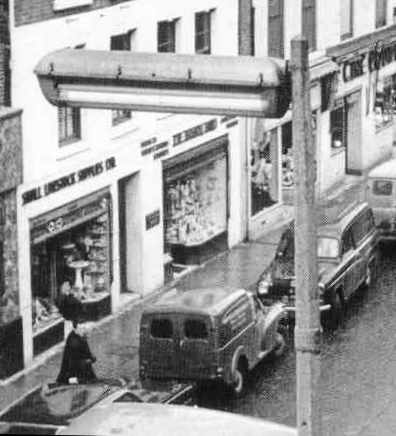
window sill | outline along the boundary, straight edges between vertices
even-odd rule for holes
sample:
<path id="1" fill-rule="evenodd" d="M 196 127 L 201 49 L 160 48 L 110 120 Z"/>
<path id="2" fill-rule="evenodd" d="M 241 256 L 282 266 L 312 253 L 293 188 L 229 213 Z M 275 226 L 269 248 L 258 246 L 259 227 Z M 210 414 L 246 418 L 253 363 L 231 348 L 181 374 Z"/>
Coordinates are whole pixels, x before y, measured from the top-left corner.
<path id="1" fill-rule="evenodd" d="M 89 150 L 89 147 L 85 147 L 87 148 L 79 149 L 74 148 L 73 150 L 69 149 L 67 153 L 63 153 L 56 158 L 56 161 L 59 162 L 63 161 L 67 159 L 71 158 L 86 152 Z"/>
<path id="2" fill-rule="evenodd" d="M 340 154 L 344 152 L 345 152 L 346 148 L 347 147 L 343 146 L 341 147 L 336 148 L 332 147 L 331 150 L 330 157 L 332 157 Z"/>
<path id="3" fill-rule="evenodd" d="M 91 5 L 93 4 L 93 0 L 54 0 L 53 5 L 53 10 L 56 11 L 60 11 L 73 8 Z"/>
<path id="4" fill-rule="evenodd" d="M 376 126 L 375 128 L 375 132 L 376 134 L 381 132 L 393 126 L 393 121 L 388 121 L 390 122 L 384 123 L 384 124 L 380 126 Z"/>

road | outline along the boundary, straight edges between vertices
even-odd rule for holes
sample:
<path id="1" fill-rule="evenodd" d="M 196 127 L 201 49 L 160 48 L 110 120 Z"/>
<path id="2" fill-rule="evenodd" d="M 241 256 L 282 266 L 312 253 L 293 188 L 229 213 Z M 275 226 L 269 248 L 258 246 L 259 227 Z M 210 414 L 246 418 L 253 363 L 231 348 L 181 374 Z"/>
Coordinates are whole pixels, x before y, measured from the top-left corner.
<path id="1" fill-rule="evenodd" d="M 324 334 L 321 356 L 320 403 L 322 418 L 322 434 L 335 436 L 339 435 L 358 436 L 392 435 L 396 434 L 396 420 L 394 412 L 396 405 L 396 261 L 396 252 L 389 247 L 382 255 L 377 282 L 371 289 L 361 292 L 349 303 L 345 319 L 336 332 Z M 221 393 L 218 389 L 201 395 L 201 405 L 261 417 L 293 426 L 296 422 L 295 413 L 296 392 L 295 387 L 295 355 L 292 336 L 288 340 L 288 352 L 278 361 L 261 363 L 252 374 L 247 395 L 239 400 L 232 400 Z"/>

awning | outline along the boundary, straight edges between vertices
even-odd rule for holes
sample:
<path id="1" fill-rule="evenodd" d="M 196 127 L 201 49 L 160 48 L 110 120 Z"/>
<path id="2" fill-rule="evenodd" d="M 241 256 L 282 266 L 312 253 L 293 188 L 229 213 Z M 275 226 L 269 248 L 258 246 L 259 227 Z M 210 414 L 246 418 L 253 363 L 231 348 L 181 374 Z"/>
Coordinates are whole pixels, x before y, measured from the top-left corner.
<path id="1" fill-rule="evenodd" d="M 326 56 L 314 61 L 310 65 L 310 80 L 311 82 L 319 79 L 329 74 L 336 73 L 339 69 L 338 64 Z"/>

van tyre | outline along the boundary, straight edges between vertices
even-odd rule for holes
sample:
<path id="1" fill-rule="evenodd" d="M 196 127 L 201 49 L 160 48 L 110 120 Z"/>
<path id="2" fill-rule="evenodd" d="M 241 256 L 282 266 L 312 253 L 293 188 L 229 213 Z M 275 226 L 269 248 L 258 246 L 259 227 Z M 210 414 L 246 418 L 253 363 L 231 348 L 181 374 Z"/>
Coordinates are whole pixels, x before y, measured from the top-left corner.
<path id="1" fill-rule="evenodd" d="M 248 372 L 248 368 L 246 360 L 242 358 L 240 358 L 238 362 L 237 367 L 234 374 L 234 379 L 232 387 L 232 389 L 234 396 L 238 398 L 242 396 L 243 396 L 246 391 L 246 384 Z"/>
<path id="2" fill-rule="evenodd" d="M 344 303 L 340 292 L 335 292 L 331 299 L 330 303 L 331 307 L 328 313 L 326 313 L 322 323 L 324 328 L 330 330 L 334 330 L 338 328 L 343 318 L 344 310 Z"/>
<path id="3" fill-rule="evenodd" d="M 277 332 L 276 340 L 276 344 L 272 352 L 272 355 L 276 358 L 277 358 L 281 357 L 284 353 L 286 345 L 285 339 L 281 333 Z"/>
<path id="4" fill-rule="evenodd" d="M 370 262 L 367 266 L 365 284 L 366 287 L 369 288 L 375 283 L 377 276 L 377 263 L 376 259 L 374 259 L 370 261 Z"/>

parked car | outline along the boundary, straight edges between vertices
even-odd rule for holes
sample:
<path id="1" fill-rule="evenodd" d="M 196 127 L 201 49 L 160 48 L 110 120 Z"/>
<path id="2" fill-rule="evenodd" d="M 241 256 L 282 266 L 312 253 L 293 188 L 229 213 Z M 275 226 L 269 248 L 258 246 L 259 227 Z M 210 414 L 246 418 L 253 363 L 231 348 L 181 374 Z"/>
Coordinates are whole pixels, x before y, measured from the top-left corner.
<path id="1" fill-rule="evenodd" d="M 232 413 L 212 410 L 203 408 L 174 405 L 125 403 L 113 403 L 95 406 L 82 416 L 74 420 L 70 426 L 57 434 L 62 435 L 107 436 L 111 435 L 126 436 L 219 436 L 239 436 L 243 435 L 256 436 L 297 436 L 296 429 L 273 423 L 265 420 Z"/>
<path id="2" fill-rule="evenodd" d="M 57 385 L 53 384 L 38 386 L 21 398 L 12 404 L 0 414 L 0 434 L 58 434 L 60 430 L 67 428 L 74 419 L 80 416 L 84 416 L 93 407 L 99 408 L 113 404 L 138 403 L 187 404 L 193 405 L 195 400 L 193 385 L 177 383 L 143 385 L 138 381 L 127 384 L 123 381 L 112 380 L 85 384 Z"/>
<path id="3" fill-rule="evenodd" d="M 396 159 L 391 159 L 379 165 L 370 171 L 368 175 L 366 195 L 369 204 L 373 211 L 376 224 L 381 236 L 381 240 L 385 240 L 396 241 Z"/>
<path id="4" fill-rule="evenodd" d="M 328 327 L 336 327 L 339 322 L 343 307 L 347 301 L 357 289 L 363 285 L 370 286 L 375 279 L 378 259 L 378 233 L 375 227 L 373 212 L 367 203 L 353 204 L 334 217 L 329 216 L 323 210 L 318 214 L 317 247 L 320 301 L 320 311 L 327 312 L 322 318 L 322 322 Z M 263 302 L 281 301 L 286 305 L 286 309 L 293 319 L 295 311 L 294 226 L 292 222 L 283 233 L 279 242 L 274 259 L 260 276 L 256 284 L 256 291 Z"/>
<path id="5" fill-rule="evenodd" d="M 139 354 L 140 362 L 140 378 L 173 379 L 201 382 L 211 380 L 221 380 L 231 387 L 236 395 L 241 395 L 245 390 L 247 374 L 259 361 L 270 354 L 279 355 L 283 352 L 285 345 L 284 337 L 278 331 L 279 322 L 284 313 L 283 305 L 278 303 L 268 307 L 264 306 L 254 294 L 243 289 L 209 288 L 211 289 L 196 289 L 185 291 L 174 289 L 167 292 L 156 302 L 145 309 L 141 317 Z"/>

